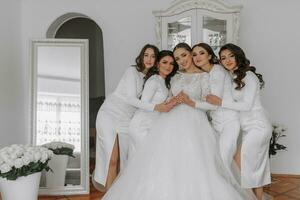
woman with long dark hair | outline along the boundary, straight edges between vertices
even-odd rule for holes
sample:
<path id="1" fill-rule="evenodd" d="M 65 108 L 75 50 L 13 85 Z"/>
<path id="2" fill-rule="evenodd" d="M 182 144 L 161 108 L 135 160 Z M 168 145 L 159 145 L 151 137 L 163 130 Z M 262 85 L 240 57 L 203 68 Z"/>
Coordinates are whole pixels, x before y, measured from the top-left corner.
<path id="1" fill-rule="evenodd" d="M 201 97 L 207 95 L 207 89 L 208 74 L 195 66 L 192 60 L 192 52 L 190 46 L 184 43 L 180 43 L 174 48 L 173 53 L 176 61 L 180 67 L 181 71 L 174 76 L 171 81 L 171 91 L 173 96 L 177 96 L 178 102 L 183 102 L 173 108 L 170 112 L 161 114 L 156 118 L 149 131 L 146 142 L 140 147 L 136 151 L 133 157 L 129 160 L 127 165 L 110 189 L 101 200 L 200 200 L 243 200 L 256 199 L 238 185 L 231 181 L 225 170 L 217 148 L 216 136 L 210 124 L 204 111 L 193 106 L 185 104 L 183 96 L 187 96 L 197 104 L 201 104 Z"/>
<path id="2" fill-rule="evenodd" d="M 96 148 L 96 164 L 93 179 L 95 187 L 100 190 L 104 191 L 109 188 L 116 177 L 120 168 L 122 169 L 127 160 L 128 146 L 128 131 L 129 123 L 136 109 L 139 108 L 151 111 L 155 110 L 161 112 L 167 112 L 171 109 L 170 105 L 163 104 L 155 104 L 147 102 L 143 102 L 139 99 L 143 86 L 144 75 L 157 63 L 157 58 L 159 50 L 156 46 L 148 44 L 142 48 L 136 60 L 136 65 L 128 68 L 122 77 L 117 87 L 112 94 L 108 96 L 99 110 L 97 115 L 96 124 L 97 135 Z"/>
<path id="3" fill-rule="evenodd" d="M 211 110 L 209 113 L 212 120 L 212 124 L 219 137 L 219 145 L 221 157 L 229 173 L 233 175 L 232 170 L 235 168 L 232 168 L 235 154 L 237 150 L 237 141 L 239 136 L 240 130 L 240 125 L 238 116 L 238 112 L 233 110 L 220 107 L 216 107 L 216 109 Z M 220 64 L 219 66 L 219 61 L 212 48 L 208 44 L 204 43 L 200 43 L 195 45 L 194 45 L 192 49 L 193 53 L 193 60 L 196 66 L 207 72 L 209 75 L 209 83 L 210 93 L 215 95 L 221 98 L 231 98 L 231 92 L 229 88 L 231 83 L 231 79 L 228 72 Z"/>
<path id="4" fill-rule="evenodd" d="M 207 102 L 233 110 L 239 111 L 239 118 L 241 126 L 242 134 L 241 150 L 237 155 L 237 162 L 241 170 L 241 185 L 245 188 L 253 188 L 258 200 L 261 200 L 263 195 L 263 186 L 268 184 L 271 182 L 270 173 L 270 169 L 268 153 L 269 149 L 269 143 L 272 131 L 271 125 L 266 115 L 260 99 L 260 89 L 265 85 L 262 76 L 256 72 L 256 68 L 250 65 L 250 61 L 246 57 L 244 51 L 239 46 L 232 44 L 227 44 L 222 47 L 221 48 L 219 53 L 221 62 L 225 69 L 229 71 L 231 75 L 233 84 L 232 85 L 231 91 L 233 99 L 231 98 L 221 98 L 214 95 L 208 95 L 206 98 Z"/>
<path id="5" fill-rule="evenodd" d="M 158 53 L 158 60 L 157 67 L 152 67 L 148 72 L 145 77 L 145 82 L 144 87 L 141 98 L 142 102 L 157 104 L 167 102 L 170 93 L 169 90 L 171 86 L 170 83 L 172 77 L 177 73 L 178 67 L 173 56 L 173 51 L 163 50 Z M 143 144 L 146 139 L 148 132 L 155 120 L 158 116 L 160 112 L 154 111 L 149 111 L 141 109 L 138 109 L 135 113 L 130 123 L 129 130 L 129 158 L 133 156 L 137 148 Z"/>

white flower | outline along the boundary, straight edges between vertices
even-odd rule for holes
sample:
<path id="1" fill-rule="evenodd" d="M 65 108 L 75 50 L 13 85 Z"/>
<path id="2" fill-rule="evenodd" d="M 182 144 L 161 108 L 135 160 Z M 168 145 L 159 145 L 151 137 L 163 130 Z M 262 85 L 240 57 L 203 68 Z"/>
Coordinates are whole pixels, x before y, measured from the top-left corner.
<path id="1" fill-rule="evenodd" d="M 6 173 L 10 171 L 11 169 L 11 168 L 8 164 L 4 163 L 5 164 L 0 165 L 0 172 L 2 173 Z"/>
<path id="2" fill-rule="evenodd" d="M 25 152 L 23 158 L 25 158 L 31 162 L 34 162 L 35 161 L 34 156 L 34 155 L 28 152 Z"/>
<path id="3" fill-rule="evenodd" d="M 16 171 L 15 170 L 24 167 L 22 166 L 27 166 L 32 162 L 38 163 L 39 161 L 45 163 L 48 159 L 52 157 L 53 153 L 52 151 L 46 148 L 38 146 L 24 145 L 11 145 L 0 150 L 0 173 L 6 173 L 11 171 L 13 176 L 14 175 Z M 23 172 L 20 174 L 18 174 L 18 178 L 20 176 L 24 176 L 27 172 Z M 33 169 L 29 169 L 27 170 L 31 170 Z"/>
<path id="4" fill-rule="evenodd" d="M 11 167 L 14 166 L 14 160 L 10 158 L 9 154 L 7 157 L 3 157 L 4 162 Z"/>
<path id="5" fill-rule="evenodd" d="M 39 152 L 35 152 L 34 155 L 34 162 L 38 162 L 41 158 L 41 153 Z"/>
<path id="6" fill-rule="evenodd" d="M 19 168 L 23 167 L 24 164 L 22 159 L 20 158 L 19 158 L 15 160 L 14 163 L 15 168 Z"/>
<path id="7" fill-rule="evenodd" d="M 9 154 L 7 152 L 3 151 L 4 152 L 0 152 L 0 158 L 5 161 L 6 159 L 10 158 Z"/>
<path id="8" fill-rule="evenodd" d="M 7 153 L 8 152 L 8 148 L 10 147 L 5 147 L 0 150 L 0 155 L 2 152 Z"/>
<path id="9" fill-rule="evenodd" d="M 74 145 L 68 143 L 62 142 L 58 142 L 55 141 L 41 145 L 47 148 L 55 150 L 55 149 L 62 148 L 69 148 L 73 150 L 75 148 Z"/>
<path id="10" fill-rule="evenodd" d="M 14 160 L 18 158 L 17 154 L 14 152 L 12 154 L 11 152 L 10 158 Z"/>
<path id="11" fill-rule="evenodd" d="M 27 156 L 23 156 L 22 159 L 24 165 L 26 166 L 27 165 L 31 162 L 32 162 L 31 159 L 31 157 Z"/>
<path id="12" fill-rule="evenodd" d="M 23 149 L 17 149 L 15 152 L 16 156 L 18 157 L 22 157 L 24 152 L 26 151 Z"/>
<path id="13" fill-rule="evenodd" d="M 8 146 L 7 152 L 9 153 L 13 153 L 15 151 L 14 148 L 10 146 L 9 148 Z"/>
<path id="14" fill-rule="evenodd" d="M 49 150 L 48 152 L 47 150 L 48 157 L 51 158 L 53 157 L 53 151 Z"/>
<path id="15" fill-rule="evenodd" d="M 48 159 L 49 158 L 47 152 L 42 152 L 41 161 L 43 163 L 45 163 Z"/>

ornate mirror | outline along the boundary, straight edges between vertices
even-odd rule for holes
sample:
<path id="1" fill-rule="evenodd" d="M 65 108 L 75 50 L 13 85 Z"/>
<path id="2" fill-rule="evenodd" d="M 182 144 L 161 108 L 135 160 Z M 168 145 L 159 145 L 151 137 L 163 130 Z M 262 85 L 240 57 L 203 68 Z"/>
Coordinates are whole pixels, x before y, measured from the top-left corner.
<path id="1" fill-rule="evenodd" d="M 239 16 L 242 6 L 238 5 L 232 5 L 221 0 L 179 0 L 173 1 L 172 5 L 167 9 L 153 12 L 156 19 L 156 33 L 158 45 L 161 49 L 167 49 L 172 50 L 178 42 L 185 42 L 192 46 L 197 43 L 202 42 L 209 43 L 217 53 L 220 46 L 230 42 L 233 43 L 238 43 L 239 20 Z"/>

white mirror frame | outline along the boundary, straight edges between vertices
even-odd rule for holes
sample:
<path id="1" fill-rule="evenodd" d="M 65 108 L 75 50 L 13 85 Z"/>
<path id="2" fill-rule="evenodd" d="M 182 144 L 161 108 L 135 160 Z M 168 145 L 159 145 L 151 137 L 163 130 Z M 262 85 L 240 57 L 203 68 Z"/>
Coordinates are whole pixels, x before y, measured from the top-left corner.
<path id="1" fill-rule="evenodd" d="M 30 123 L 31 143 L 36 146 L 36 140 L 37 136 L 36 131 L 36 125 L 37 99 L 37 51 L 38 47 L 45 46 L 61 46 L 72 47 L 70 46 L 80 47 L 81 51 L 81 81 L 80 85 L 81 91 L 81 142 L 81 155 L 80 162 L 81 170 L 80 174 L 81 180 L 81 184 L 77 186 L 66 186 L 58 189 L 40 188 L 38 193 L 41 195 L 60 195 L 89 194 L 89 138 L 89 72 L 89 68 L 88 39 L 39 39 L 31 41 L 31 71 L 30 84 L 31 88 L 30 95 Z"/>
<path id="2" fill-rule="evenodd" d="M 231 42 L 237 44 L 239 39 L 238 34 L 239 36 L 240 17 L 240 13 L 243 5 L 234 5 L 223 0 L 176 0 L 172 2 L 170 7 L 164 10 L 160 10 L 152 12 L 155 17 L 155 29 L 156 33 L 157 45 L 159 48 L 163 48 L 163 37 L 162 22 L 163 18 L 175 16 L 194 9 L 199 9 L 212 12 L 218 14 L 226 14 L 231 15 L 231 19 L 233 24 L 232 36 L 232 40 L 227 42 Z"/>

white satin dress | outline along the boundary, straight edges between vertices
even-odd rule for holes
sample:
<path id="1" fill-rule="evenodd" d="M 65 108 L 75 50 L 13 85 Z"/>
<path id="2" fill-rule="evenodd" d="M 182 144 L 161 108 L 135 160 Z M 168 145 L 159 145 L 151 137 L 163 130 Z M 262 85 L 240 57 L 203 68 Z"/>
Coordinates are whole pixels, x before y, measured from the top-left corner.
<path id="1" fill-rule="evenodd" d="M 142 147 L 137 150 L 133 158 L 129 160 L 125 169 L 120 173 L 118 177 L 102 199 L 105 200 L 209 200 L 244 200 L 255 199 L 254 195 L 241 188 L 238 184 L 232 183 L 225 170 L 219 154 L 218 147 L 215 134 L 207 118 L 206 113 L 199 109 L 188 106 L 184 104 L 180 104 L 175 107 L 168 113 L 161 113 L 156 120 L 149 132 L 147 140 Z M 191 98 L 201 104 L 201 100 L 202 94 L 206 89 L 208 78 L 207 73 L 188 74 L 180 73 L 173 77 L 171 85 L 171 89 L 174 96 L 183 90 Z"/>
<path id="2" fill-rule="evenodd" d="M 245 86 L 240 90 L 235 90 L 236 84 L 232 82 L 231 89 L 232 98 L 224 98 L 222 102 L 222 107 L 234 110 L 239 111 L 239 117 L 242 131 L 241 154 L 241 185 L 245 188 L 254 188 L 263 186 L 271 183 L 269 156 L 269 143 L 272 132 L 272 127 L 266 115 L 260 99 L 260 89 L 259 80 L 253 72 L 247 71 L 245 78 L 243 79 Z"/>
<path id="3" fill-rule="evenodd" d="M 129 130 L 129 150 L 128 154 L 129 160 L 133 156 L 137 148 L 139 148 L 145 142 L 147 142 L 147 138 L 149 130 L 150 129 L 160 113 L 156 111 L 149 111 L 142 109 L 138 109 L 135 113 L 130 123 Z M 166 86 L 165 81 L 161 76 L 157 75 L 153 75 L 145 83 L 141 98 L 141 101 L 147 103 L 158 104 L 162 103 L 166 101 L 169 95 L 169 90 Z"/>
<path id="4" fill-rule="evenodd" d="M 144 74 L 137 71 L 135 67 L 129 67 L 122 77 L 117 87 L 113 93 L 107 97 L 98 112 L 96 120 L 97 141 L 96 142 L 96 163 L 93 177 L 94 181 L 105 187 L 109 164 L 114 143 L 117 135 L 118 135 L 119 139 L 120 163 L 122 170 L 126 163 L 128 154 L 128 135 L 129 123 L 138 107 L 150 111 L 154 110 L 155 105 L 150 103 L 142 102 L 139 98 L 141 94 L 144 81 Z"/>
<path id="5" fill-rule="evenodd" d="M 234 170 L 233 165 L 233 158 L 236 152 L 237 148 L 237 142 L 240 132 L 240 123 L 238 115 L 238 111 L 235 111 L 227 108 L 217 107 L 217 109 L 210 111 L 210 115 L 212 119 L 212 124 L 214 128 L 218 134 L 219 138 L 219 145 L 221 157 L 228 172 L 235 176 L 232 171 Z M 220 65 L 215 64 L 209 73 L 209 81 L 210 93 L 215 95 L 223 99 L 224 98 L 228 99 L 232 98 L 231 91 L 231 78 L 228 72 Z"/>

